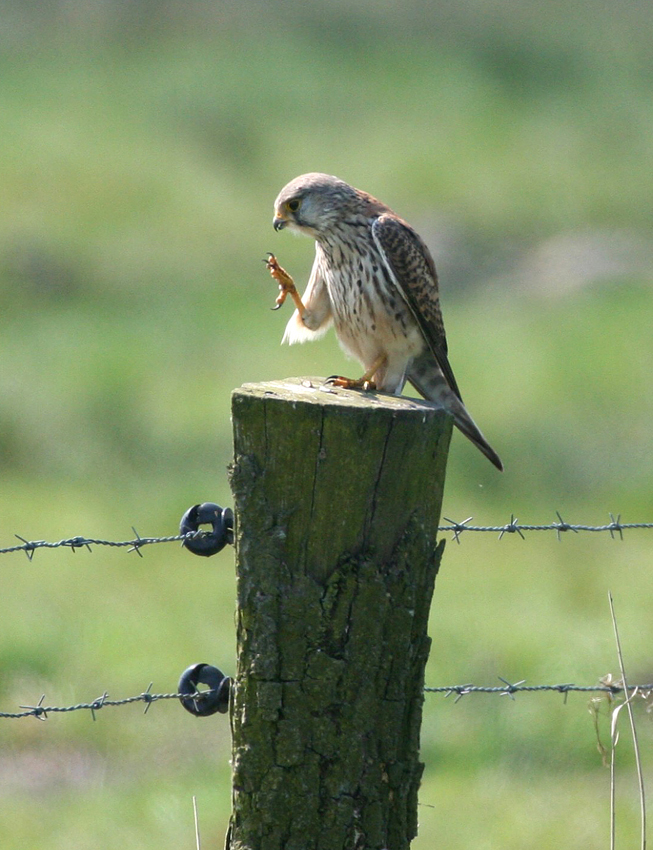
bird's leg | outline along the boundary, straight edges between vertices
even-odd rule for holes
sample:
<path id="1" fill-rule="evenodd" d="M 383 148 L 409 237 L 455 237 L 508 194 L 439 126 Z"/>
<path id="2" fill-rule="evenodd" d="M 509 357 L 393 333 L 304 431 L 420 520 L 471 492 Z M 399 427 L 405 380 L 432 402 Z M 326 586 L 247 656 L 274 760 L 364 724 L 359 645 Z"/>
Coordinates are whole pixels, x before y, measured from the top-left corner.
<path id="1" fill-rule="evenodd" d="M 378 370 L 386 364 L 387 360 L 386 355 L 382 354 L 375 360 L 373 364 L 360 379 L 351 379 L 340 376 L 332 376 L 326 379 L 325 383 L 344 388 L 351 389 L 361 389 L 365 391 L 372 391 L 376 389 L 376 384 L 372 379 Z"/>
<path id="2" fill-rule="evenodd" d="M 276 300 L 274 310 L 280 309 L 289 294 L 301 316 L 303 316 L 306 310 L 292 278 L 279 264 L 274 254 L 268 252 L 268 257 L 264 261 L 268 270 L 273 278 L 279 285 L 279 294 Z"/>

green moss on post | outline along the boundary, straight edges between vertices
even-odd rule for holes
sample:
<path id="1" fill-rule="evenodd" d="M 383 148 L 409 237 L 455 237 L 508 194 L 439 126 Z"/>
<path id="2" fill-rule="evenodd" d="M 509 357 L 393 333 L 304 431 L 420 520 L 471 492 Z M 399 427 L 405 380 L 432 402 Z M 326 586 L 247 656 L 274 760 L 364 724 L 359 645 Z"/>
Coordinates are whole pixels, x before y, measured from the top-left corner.
<path id="1" fill-rule="evenodd" d="M 425 402 L 345 390 L 320 390 L 321 379 L 291 379 L 242 387 L 233 393 L 234 461 L 231 478 L 237 522 L 236 545 L 238 591 L 238 659 L 232 699 L 233 761 L 233 809 L 227 844 L 233 850 L 406 850 L 417 831 L 417 793 L 423 766 L 418 759 L 424 668 L 428 655 L 427 617 L 443 545 L 436 544 L 451 424 L 449 416 Z"/>

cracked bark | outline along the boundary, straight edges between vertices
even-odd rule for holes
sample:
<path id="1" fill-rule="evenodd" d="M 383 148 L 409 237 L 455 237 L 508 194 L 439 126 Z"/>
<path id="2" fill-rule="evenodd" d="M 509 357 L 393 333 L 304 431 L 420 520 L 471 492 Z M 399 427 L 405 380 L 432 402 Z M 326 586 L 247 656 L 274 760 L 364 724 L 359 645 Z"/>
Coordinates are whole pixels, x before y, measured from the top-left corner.
<path id="1" fill-rule="evenodd" d="M 233 805 L 227 844 L 234 850 L 406 850 L 417 831 L 417 794 L 423 767 L 418 758 L 425 666 L 431 641 L 426 634 L 429 609 L 443 545 L 436 542 L 451 425 L 451 418 L 426 402 L 343 390 L 319 391 L 320 379 L 293 379 L 243 387 L 232 394 L 235 459 L 230 472 L 237 523 L 236 531 L 238 660 L 232 693 Z"/>

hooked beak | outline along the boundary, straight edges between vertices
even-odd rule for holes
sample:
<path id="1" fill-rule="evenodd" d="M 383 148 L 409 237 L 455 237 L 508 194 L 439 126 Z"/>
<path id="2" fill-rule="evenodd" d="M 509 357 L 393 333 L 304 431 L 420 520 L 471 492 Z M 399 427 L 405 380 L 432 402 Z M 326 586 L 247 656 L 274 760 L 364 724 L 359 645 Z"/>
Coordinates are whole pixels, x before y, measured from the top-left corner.
<path id="1" fill-rule="evenodd" d="M 275 231 L 279 231 L 283 229 L 288 223 L 287 219 L 280 214 L 276 212 L 273 221 L 273 226 Z"/>

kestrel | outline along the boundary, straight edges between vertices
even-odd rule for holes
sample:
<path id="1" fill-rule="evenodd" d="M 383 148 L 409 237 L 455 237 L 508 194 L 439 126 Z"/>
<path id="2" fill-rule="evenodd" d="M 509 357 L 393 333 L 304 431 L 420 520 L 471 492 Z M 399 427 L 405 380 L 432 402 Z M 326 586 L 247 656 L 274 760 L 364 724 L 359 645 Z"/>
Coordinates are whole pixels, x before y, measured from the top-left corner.
<path id="1" fill-rule="evenodd" d="M 379 200 L 335 177 L 320 173 L 308 173 L 295 178 L 282 189 L 275 201 L 273 227 L 278 231 L 286 227 L 315 238 L 316 256 L 306 290 L 301 299 L 290 277 L 271 254 L 267 266 L 280 287 L 278 307 L 289 293 L 297 308 L 287 325 L 283 340 L 292 345 L 321 337 L 333 323 L 341 348 L 360 362 L 366 372 L 359 381 L 336 378 L 335 383 L 400 394 L 407 380 L 426 398 L 451 413 L 457 426 L 500 471 L 504 467 L 464 406 L 450 363 L 439 301 L 437 273 L 430 251 L 414 229 Z"/>

